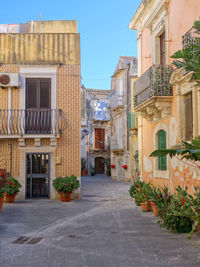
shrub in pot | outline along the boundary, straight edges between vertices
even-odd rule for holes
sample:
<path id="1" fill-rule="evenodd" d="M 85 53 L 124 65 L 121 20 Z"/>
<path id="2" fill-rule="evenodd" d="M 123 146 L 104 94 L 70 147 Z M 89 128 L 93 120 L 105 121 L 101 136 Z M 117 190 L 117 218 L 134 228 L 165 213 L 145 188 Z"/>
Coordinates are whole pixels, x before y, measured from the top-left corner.
<path id="1" fill-rule="evenodd" d="M 180 233 L 187 233 L 192 231 L 192 220 L 190 216 L 184 216 L 181 212 L 186 204 L 186 201 L 189 205 L 190 201 L 188 200 L 190 200 L 192 196 L 188 195 L 187 190 L 187 186 L 184 191 L 179 185 L 176 189 L 177 193 L 178 194 L 174 194 L 171 200 L 171 202 L 164 217 L 163 216 L 163 220 L 160 225 L 170 230 L 175 230 Z"/>
<path id="2" fill-rule="evenodd" d="M 141 201 L 142 203 L 142 198 L 140 190 L 138 190 L 140 187 L 141 189 L 144 184 L 145 183 L 141 181 L 137 179 L 138 180 L 135 180 L 133 184 L 130 186 L 129 193 L 130 197 L 135 199 L 135 202 L 137 206 L 140 206 Z"/>
<path id="3" fill-rule="evenodd" d="M 71 193 L 75 191 L 75 190 L 79 188 L 79 181 L 76 176 L 72 175 L 70 176 L 62 177 L 58 177 L 53 180 L 53 185 L 55 189 L 59 194 L 60 192 L 61 201 L 64 202 L 69 202 L 71 199 Z"/>
<path id="4" fill-rule="evenodd" d="M 18 180 L 13 177 L 8 177 L 5 182 L 4 187 L 6 203 L 13 203 L 15 201 L 15 197 L 18 192 L 20 191 L 19 188 L 21 188 L 21 185 Z"/>
<path id="5" fill-rule="evenodd" d="M 155 216 L 158 216 L 158 207 L 160 200 L 161 202 L 162 193 L 160 188 L 155 186 L 154 185 L 151 189 L 150 194 L 151 205 L 153 212 Z"/>
<path id="6" fill-rule="evenodd" d="M 3 187 L 0 187 L 0 212 L 1 212 L 4 200 L 4 192 L 5 192 Z"/>
<path id="7" fill-rule="evenodd" d="M 151 208 L 150 203 L 151 198 L 150 197 L 151 187 L 150 183 L 144 183 L 141 189 L 139 186 L 138 189 L 139 190 L 141 194 L 141 198 L 142 202 L 140 203 L 142 211 L 150 211 Z"/>

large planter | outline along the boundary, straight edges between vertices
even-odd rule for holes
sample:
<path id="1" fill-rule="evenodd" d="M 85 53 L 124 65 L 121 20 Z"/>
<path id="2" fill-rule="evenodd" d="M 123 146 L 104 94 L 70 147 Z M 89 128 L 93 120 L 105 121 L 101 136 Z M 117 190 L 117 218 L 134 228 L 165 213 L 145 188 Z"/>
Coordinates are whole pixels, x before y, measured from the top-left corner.
<path id="1" fill-rule="evenodd" d="M 4 200 L 5 199 L 0 197 L 0 212 L 1 212 Z"/>
<path id="2" fill-rule="evenodd" d="M 6 193 L 5 197 L 6 203 L 14 203 L 16 194 L 8 195 Z"/>
<path id="3" fill-rule="evenodd" d="M 190 233 L 192 230 L 192 224 L 190 225 L 183 227 L 185 226 L 178 226 L 177 229 L 178 233 Z"/>
<path id="4" fill-rule="evenodd" d="M 81 170 L 81 176 L 86 176 L 87 174 L 87 170 Z"/>
<path id="5" fill-rule="evenodd" d="M 157 205 L 153 202 L 151 202 L 151 206 L 154 214 L 156 216 L 158 216 L 158 212 Z"/>
<path id="6" fill-rule="evenodd" d="M 140 203 L 140 204 L 142 211 L 147 212 L 151 210 L 151 207 L 150 202 L 144 202 Z"/>
<path id="7" fill-rule="evenodd" d="M 71 193 L 69 192 L 64 192 L 66 193 L 60 192 L 60 198 L 62 202 L 69 202 L 71 199 Z"/>

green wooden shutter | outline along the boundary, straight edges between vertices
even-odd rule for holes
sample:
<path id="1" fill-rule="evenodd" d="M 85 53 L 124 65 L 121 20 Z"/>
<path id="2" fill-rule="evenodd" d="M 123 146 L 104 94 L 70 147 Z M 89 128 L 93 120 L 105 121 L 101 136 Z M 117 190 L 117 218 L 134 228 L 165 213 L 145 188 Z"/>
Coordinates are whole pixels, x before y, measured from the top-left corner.
<path id="1" fill-rule="evenodd" d="M 128 116 L 128 129 L 131 129 L 131 113 L 129 113 Z"/>
<path id="2" fill-rule="evenodd" d="M 158 133 L 158 149 L 165 149 L 166 147 L 166 132 L 164 130 L 160 130 Z M 166 156 L 162 156 L 158 158 L 158 170 L 166 170 L 167 168 L 167 158 Z"/>

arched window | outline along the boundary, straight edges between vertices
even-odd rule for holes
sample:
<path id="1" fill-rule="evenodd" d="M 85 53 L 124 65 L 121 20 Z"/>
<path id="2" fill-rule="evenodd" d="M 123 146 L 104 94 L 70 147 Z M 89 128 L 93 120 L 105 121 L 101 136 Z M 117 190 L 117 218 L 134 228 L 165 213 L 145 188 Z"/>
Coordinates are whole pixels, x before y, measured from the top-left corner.
<path id="1" fill-rule="evenodd" d="M 166 132 L 164 130 L 160 130 L 158 133 L 158 149 L 166 149 Z M 167 170 L 167 156 L 160 156 L 158 159 L 158 170 Z"/>

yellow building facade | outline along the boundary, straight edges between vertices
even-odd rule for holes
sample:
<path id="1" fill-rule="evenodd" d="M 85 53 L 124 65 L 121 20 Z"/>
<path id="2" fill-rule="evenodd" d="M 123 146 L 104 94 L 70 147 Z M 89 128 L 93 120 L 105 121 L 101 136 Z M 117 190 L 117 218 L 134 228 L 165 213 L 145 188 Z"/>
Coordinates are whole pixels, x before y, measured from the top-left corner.
<path id="1" fill-rule="evenodd" d="M 80 124 L 80 108 L 81 104 L 80 93 L 80 36 L 77 30 L 77 21 L 32 21 L 23 26 L 23 32 L 5 33 L 0 33 L 0 62 L 2 63 L 0 67 L 0 169 L 5 169 L 14 177 L 18 179 L 22 185 L 21 190 L 17 197 L 20 199 L 39 197 L 56 198 L 56 194 L 52 186 L 52 180 L 58 176 L 64 176 L 74 174 L 80 179 Z M 76 192 L 73 197 L 79 197 L 80 192 Z"/>

